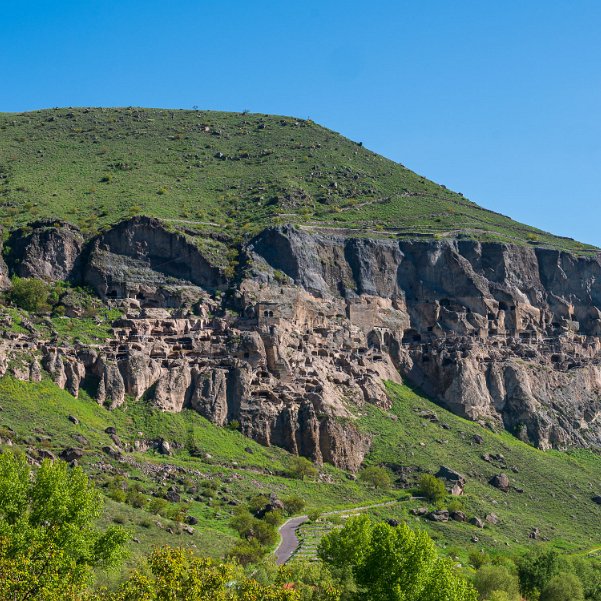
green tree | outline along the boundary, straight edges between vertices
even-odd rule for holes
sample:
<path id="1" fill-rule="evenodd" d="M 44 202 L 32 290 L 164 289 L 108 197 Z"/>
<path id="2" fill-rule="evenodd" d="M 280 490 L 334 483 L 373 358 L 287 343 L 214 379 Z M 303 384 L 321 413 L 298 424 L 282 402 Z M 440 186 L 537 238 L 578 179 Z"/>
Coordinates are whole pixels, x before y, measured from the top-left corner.
<path id="1" fill-rule="evenodd" d="M 19 307 L 27 311 L 34 312 L 38 312 L 49 309 L 48 302 L 50 291 L 49 286 L 41 280 L 34 278 L 26 278 L 12 277 L 12 287 L 10 291 L 9 296 L 12 302 Z"/>
<path id="2" fill-rule="evenodd" d="M 289 473 L 291 477 L 303 480 L 308 479 L 306 478 L 312 479 L 316 477 L 318 473 L 317 469 L 311 461 L 304 457 L 296 456 L 291 458 L 289 465 Z"/>
<path id="3" fill-rule="evenodd" d="M 294 495 L 285 498 L 282 500 L 284 504 L 285 511 L 287 515 L 293 515 L 299 513 L 304 509 L 306 504 L 304 500 L 300 497 Z"/>
<path id="4" fill-rule="evenodd" d="M 542 590 L 540 597 L 540 601 L 584 601 L 584 593 L 582 584 L 577 576 L 571 573 L 560 573 L 549 580 Z"/>
<path id="5" fill-rule="evenodd" d="M 389 472 L 384 468 L 376 466 L 371 466 L 362 470 L 359 475 L 359 480 L 376 489 L 389 489 L 392 483 L 392 481 Z"/>
<path id="6" fill-rule="evenodd" d="M 443 481 L 430 474 L 423 474 L 420 478 L 418 486 L 418 494 L 424 497 L 434 503 L 442 502 L 447 496 L 447 492 Z"/>
<path id="7" fill-rule="evenodd" d="M 323 538 L 318 549 L 319 557 L 338 571 L 350 567 L 358 588 L 357 599 L 364 601 L 475 601 L 477 597 L 474 587 L 458 574 L 449 561 L 439 556 L 432 540 L 426 532 L 414 532 L 405 523 L 393 528 L 385 523 L 374 523 L 366 515 L 350 519 L 342 529 L 330 533 Z"/>
<path id="8" fill-rule="evenodd" d="M 165 547 L 154 551 L 148 559 L 148 570 L 139 569 L 134 571 L 115 593 L 107 593 L 102 599 L 108 601 L 300 601 L 298 594 L 292 587 L 276 584 L 263 585 L 253 579 L 245 577 L 239 567 L 231 563 L 217 562 L 209 558 L 198 557 L 188 550 Z"/>
<path id="9" fill-rule="evenodd" d="M 504 592 L 509 601 L 519 601 L 520 597 L 519 592 L 519 580 L 516 574 L 512 573 L 507 567 L 498 565 L 484 564 L 476 573 L 474 579 L 474 584 L 478 592 L 479 599 L 483 600 L 487 600 L 491 598 L 493 592 Z"/>
<path id="10" fill-rule="evenodd" d="M 94 525 L 101 512 L 101 496 L 80 468 L 69 469 L 66 463 L 45 461 L 34 474 L 23 457 L 10 453 L 0 454 L 0 599 L 54 600 L 73 599 L 92 581 L 93 568 L 115 564 L 121 557 L 127 536 L 123 529 L 114 526 L 102 531 Z"/>
<path id="11" fill-rule="evenodd" d="M 559 555 L 555 551 L 536 547 L 518 560 L 517 564 L 521 593 L 527 597 L 536 597 L 553 577 L 559 572 L 560 566 Z"/>

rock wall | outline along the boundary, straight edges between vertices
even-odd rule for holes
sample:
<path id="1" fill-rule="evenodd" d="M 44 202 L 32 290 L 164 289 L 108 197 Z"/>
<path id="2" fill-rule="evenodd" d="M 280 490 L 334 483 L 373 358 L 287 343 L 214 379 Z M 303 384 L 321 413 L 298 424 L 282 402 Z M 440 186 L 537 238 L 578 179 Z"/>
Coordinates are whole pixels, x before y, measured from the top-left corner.
<path id="1" fill-rule="evenodd" d="M 369 293 L 391 300 L 392 324 L 379 323 L 379 332 L 368 333 L 370 344 L 389 354 L 402 376 L 451 410 L 470 419 L 496 422 L 542 448 L 601 444 L 601 391 L 599 376 L 601 341 L 601 260 L 599 256 L 579 257 L 553 250 L 471 241 L 419 241 L 359 240 L 283 227 L 264 231 L 249 247 L 257 279 L 269 283 L 280 270 L 294 282 L 320 297 L 341 296 L 349 305 L 350 320 L 359 323 L 353 312 L 353 299 Z"/>
<path id="2" fill-rule="evenodd" d="M 0 374 L 11 369 L 17 377 L 36 379 L 43 367 L 59 385 L 77 396 L 80 387 L 95 388 L 98 401 L 113 409 L 129 398 L 147 398 L 163 411 L 195 410 L 220 427 L 236 422 L 244 434 L 266 445 L 277 445 L 295 453 L 355 471 L 359 467 L 371 443 L 356 421 L 364 402 L 388 407 L 383 381 L 405 379 L 459 415 L 501 427 L 542 448 L 601 444 L 601 261 L 598 256 L 578 257 L 552 250 L 470 241 L 414 241 L 353 238 L 289 226 L 267 229 L 243 248 L 243 265 L 226 296 L 214 295 L 229 283 L 188 238 L 168 230 L 154 219 L 136 218 L 120 224 L 86 244 L 77 246 L 78 235 L 62 223 L 53 233 L 46 224 L 19 235 L 8 265 L 15 274 L 27 264 L 30 275 L 52 279 L 68 277 L 91 284 L 106 302 L 123 308 L 124 317 L 113 324 L 114 337 L 101 348 L 58 347 L 31 334 L 4 338 Z M 5 359 L 24 356 L 22 363 Z"/>

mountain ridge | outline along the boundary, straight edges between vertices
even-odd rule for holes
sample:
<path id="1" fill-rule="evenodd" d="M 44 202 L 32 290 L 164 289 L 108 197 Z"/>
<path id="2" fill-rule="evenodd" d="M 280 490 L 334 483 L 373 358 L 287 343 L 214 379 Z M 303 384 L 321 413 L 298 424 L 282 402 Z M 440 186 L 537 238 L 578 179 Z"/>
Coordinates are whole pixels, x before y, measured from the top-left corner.
<path id="1" fill-rule="evenodd" d="M 132 215 L 143 214 L 194 229 L 201 235 L 226 229 L 231 237 L 247 239 L 268 225 L 288 223 L 354 231 L 362 235 L 388 237 L 468 238 L 553 247 L 580 253 L 595 251 L 594 247 L 529 227 L 472 202 L 341 135 L 303 119 L 259 114 L 134 108 L 47 109 L 28 113 L 2 113 L 0 119 L 0 213 L 9 230 L 38 218 L 63 219 L 77 224 L 87 236 Z"/>

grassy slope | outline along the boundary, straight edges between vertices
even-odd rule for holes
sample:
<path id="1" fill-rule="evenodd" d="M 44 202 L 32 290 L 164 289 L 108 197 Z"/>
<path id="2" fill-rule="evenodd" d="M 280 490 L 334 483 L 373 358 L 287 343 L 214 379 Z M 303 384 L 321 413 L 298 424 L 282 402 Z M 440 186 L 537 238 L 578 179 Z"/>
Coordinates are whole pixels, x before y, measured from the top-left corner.
<path id="1" fill-rule="evenodd" d="M 138 212 L 198 230 L 226 230 L 233 236 L 250 233 L 275 222 L 295 222 L 318 226 L 357 229 L 359 234 L 394 235 L 456 235 L 458 230 L 479 238 L 543 244 L 574 250 L 585 250 L 582 244 L 541 232 L 484 209 L 462 197 L 345 138 L 310 121 L 275 116 L 201 111 L 174 111 L 131 108 L 125 109 L 57 109 L 19 114 L 0 114 L 0 216 L 4 225 L 10 228 L 39 217 L 61 217 L 92 231 Z"/>
<path id="2" fill-rule="evenodd" d="M 0 379 L 0 439 L 11 438 L 19 448 L 47 449 L 57 454 L 66 447 L 84 448 L 85 454 L 80 463 L 100 485 L 107 473 L 102 464 L 109 464 L 126 474 L 129 482 L 135 482 L 143 488 L 145 496 L 150 499 L 153 492 L 163 493 L 174 484 L 182 494 L 182 502 L 189 502 L 189 514 L 200 520 L 193 535 L 178 532 L 177 524 L 125 504 L 107 500 L 104 521 L 117 520 L 125 524 L 140 542 L 131 544 L 132 558 L 147 552 L 152 545 L 163 544 L 194 546 L 203 552 L 216 556 L 222 555 L 235 543 L 237 535 L 229 526 L 232 508 L 228 501 L 243 502 L 255 494 L 275 492 L 278 496 L 299 495 L 307 501 L 307 510 L 325 510 L 376 502 L 387 496 L 368 490 L 331 466 L 325 466 L 322 471 L 328 482 L 299 481 L 284 476 L 289 455 L 281 449 L 262 447 L 239 433 L 216 427 L 194 412 L 186 411 L 180 414 L 167 414 L 151 410 L 143 401 L 130 403 L 122 408 L 110 412 L 100 406 L 83 392 L 77 400 L 47 379 L 35 384 L 6 377 Z M 114 461 L 102 452 L 102 447 L 113 443 L 109 435 L 103 431 L 113 425 L 124 444 L 136 440 L 161 438 L 183 445 L 171 456 L 163 456 L 154 451 L 127 454 L 127 464 Z M 207 480 L 219 484 L 215 499 L 195 500 Z M 172 476 L 164 481 L 151 475 L 154 468 L 172 466 Z M 84 435 L 89 444 L 82 446 L 73 435 Z M 77 425 L 67 419 L 71 414 L 81 422 Z M 174 528 L 174 535 L 166 531 L 167 527 Z M 190 449 L 203 457 L 191 456 Z"/>
<path id="3" fill-rule="evenodd" d="M 68 446 L 79 446 L 72 436 L 81 433 L 88 439 L 82 465 L 100 484 L 105 476 L 100 463 L 110 463 L 126 473 L 130 482 L 140 483 L 148 499 L 154 491 L 161 493 L 174 483 L 182 493 L 183 501 L 190 501 L 189 512 L 200 520 L 194 535 L 179 534 L 176 524 L 129 505 L 108 500 L 104 521 L 122 520 L 141 542 L 132 545 L 133 558 L 156 544 L 190 545 L 216 556 L 224 553 L 237 539 L 229 527 L 230 501 L 244 501 L 258 492 L 301 495 L 307 502 L 307 510 L 329 511 L 407 497 L 400 489 L 388 495 L 370 491 L 330 466 L 323 467 L 328 482 L 304 482 L 283 477 L 289 456 L 278 448 L 264 448 L 236 432 L 217 428 L 191 411 L 176 415 L 151 411 L 141 400 L 109 413 L 84 394 L 77 400 L 46 379 L 37 385 L 6 378 L 0 379 L 0 439 L 13 429 L 12 439 L 21 447 L 47 448 L 56 453 Z M 412 516 L 408 510 L 424 502 L 403 500 L 394 505 L 369 510 L 379 517 L 408 519 L 413 526 L 426 528 L 447 548 L 464 555 L 471 549 L 514 551 L 532 543 L 527 535 L 534 526 L 558 548 L 572 553 L 599 546 L 601 539 L 601 508 L 590 501 L 601 478 L 601 462 L 598 455 L 585 450 L 567 453 L 538 451 L 505 433 L 495 433 L 451 414 L 406 387 L 389 385 L 394 405 L 390 413 L 368 405 L 363 410 L 358 424 L 373 435 L 373 446 L 366 463 L 410 467 L 433 473 L 444 464 L 467 475 L 466 495 L 462 499 L 467 516 L 497 513 L 501 523 L 479 530 L 470 525 L 451 522 L 439 525 Z M 161 437 L 183 445 L 169 458 L 152 451 L 128 454 L 128 463 L 118 463 L 105 456 L 100 448 L 113 442 L 103 429 L 113 425 L 123 442 Z M 513 485 L 524 489 L 524 493 L 498 491 L 487 483 L 490 476 L 501 471 L 507 472 Z M 320 535 L 334 525 L 327 521 L 305 528 L 309 555 Z M 198 499 L 191 486 L 202 490 L 202 481 L 213 480 L 220 486 L 215 499 Z M 149 474 L 155 467 L 173 466 L 174 477 L 163 482 Z M 502 453 L 507 460 L 507 469 L 481 460 L 484 453 Z M 434 410 L 441 421 L 437 425 L 419 416 L 419 410 Z M 475 444 L 472 437 L 477 433 L 484 438 L 484 444 Z M 66 418 L 75 415 L 81 422 L 76 426 Z M 201 453 L 201 458 L 189 455 L 192 448 Z M 443 429 L 440 423 L 446 423 L 451 429 Z M 470 542 L 475 534 L 480 542 Z M 175 534 L 165 531 L 173 526 Z"/>
<path id="4" fill-rule="evenodd" d="M 476 515 L 482 518 L 488 513 L 495 513 L 500 519 L 500 524 L 480 530 L 470 525 L 453 522 L 437 524 L 410 515 L 410 509 L 424 505 L 423 501 L 404 501 L 394 506 L 379 508 L 370 512 L 384 518 L 408 519 L 411 526 L 425 528 L 447 548 L 464 559 L 469 550 L 486 549 L 493 552 L 516 551 L 534 542 L 527 537 L 532 527 L 539 527 L 542 537 L 548 538 L 555 547 L 566 552 L 577 552 L 601 546 L 601 507 L 591 501 L 592 494 L 597 494 L 601 473 L 601 459 L 597 453 L 581 450 L 565 453 L 555 451 L 543 452 L 521 442 L 506 432 L 496 433 L 452 414 L 404 386 L 389 384 L 389 392 L 395 404 L 389 413 L 372 406 L 367 406 L 360 421 L 363 428 L 374 435 L 374 444 L 366 463 L 410 467 L 435 473 L 442 464 L 458 471 L 468 477 L 464 495 L 461 499 L 468 517 Z M 330 522 L 307 525 L 304 530 L 309 556 L 323 532 L 334 526 Z M 524 489 L 522 494 L 512 491 L 504 493 L 488 484 L 489 477 L 501 472 L 508 473 L 512 485 Z M 482 460 L 483 453 L 503 455 L 508 463 L 506 468 Z M 436 412 L 441 423 L 432 423 L 418 414 L 423 410 Z M 477 434 L 483 437 L 484 444 L 476 444 L 473 437 Z M 476 543 L 470 541 L 474 535 L 480 540 Z M 451 429 L 443 429 L 442 423 Z"/>

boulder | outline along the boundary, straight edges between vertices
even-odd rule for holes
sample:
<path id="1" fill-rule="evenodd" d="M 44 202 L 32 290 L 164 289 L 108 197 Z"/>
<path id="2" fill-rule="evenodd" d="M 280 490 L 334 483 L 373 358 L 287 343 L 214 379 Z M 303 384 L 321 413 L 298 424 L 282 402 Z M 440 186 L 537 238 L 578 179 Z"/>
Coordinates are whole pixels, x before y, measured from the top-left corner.
<path id="1" fill-rule="evenodd" d="M 484 524 L 483 520 L 476 516 L 473 517 L 469 519 L 469 524 L 470 524 L 478 528 L 484 528 Z"/>
<path id="2" fill-rule="evenodd" d="M 508 492 L 510 488 L 510 481 L 507 475 L 503 473 L 495 475 L 489 480 L 489 484 L 500 490 L 504 492 Z"/>
<path id="3" fill-rule="evenodd" d="M 68 463 L 79 460 L 84 454 L 82 450 L 80 449 L 70 447 L 63 450 L 59 455 L 60 458 Z"/>
<path id="4" fill-rule="evenodd" d="M 446 510 L 439 510 L 428 513 L 426 516 L 430 521 L 441 522 L 448 522 L 449 518 L 449 512 Z"/>

